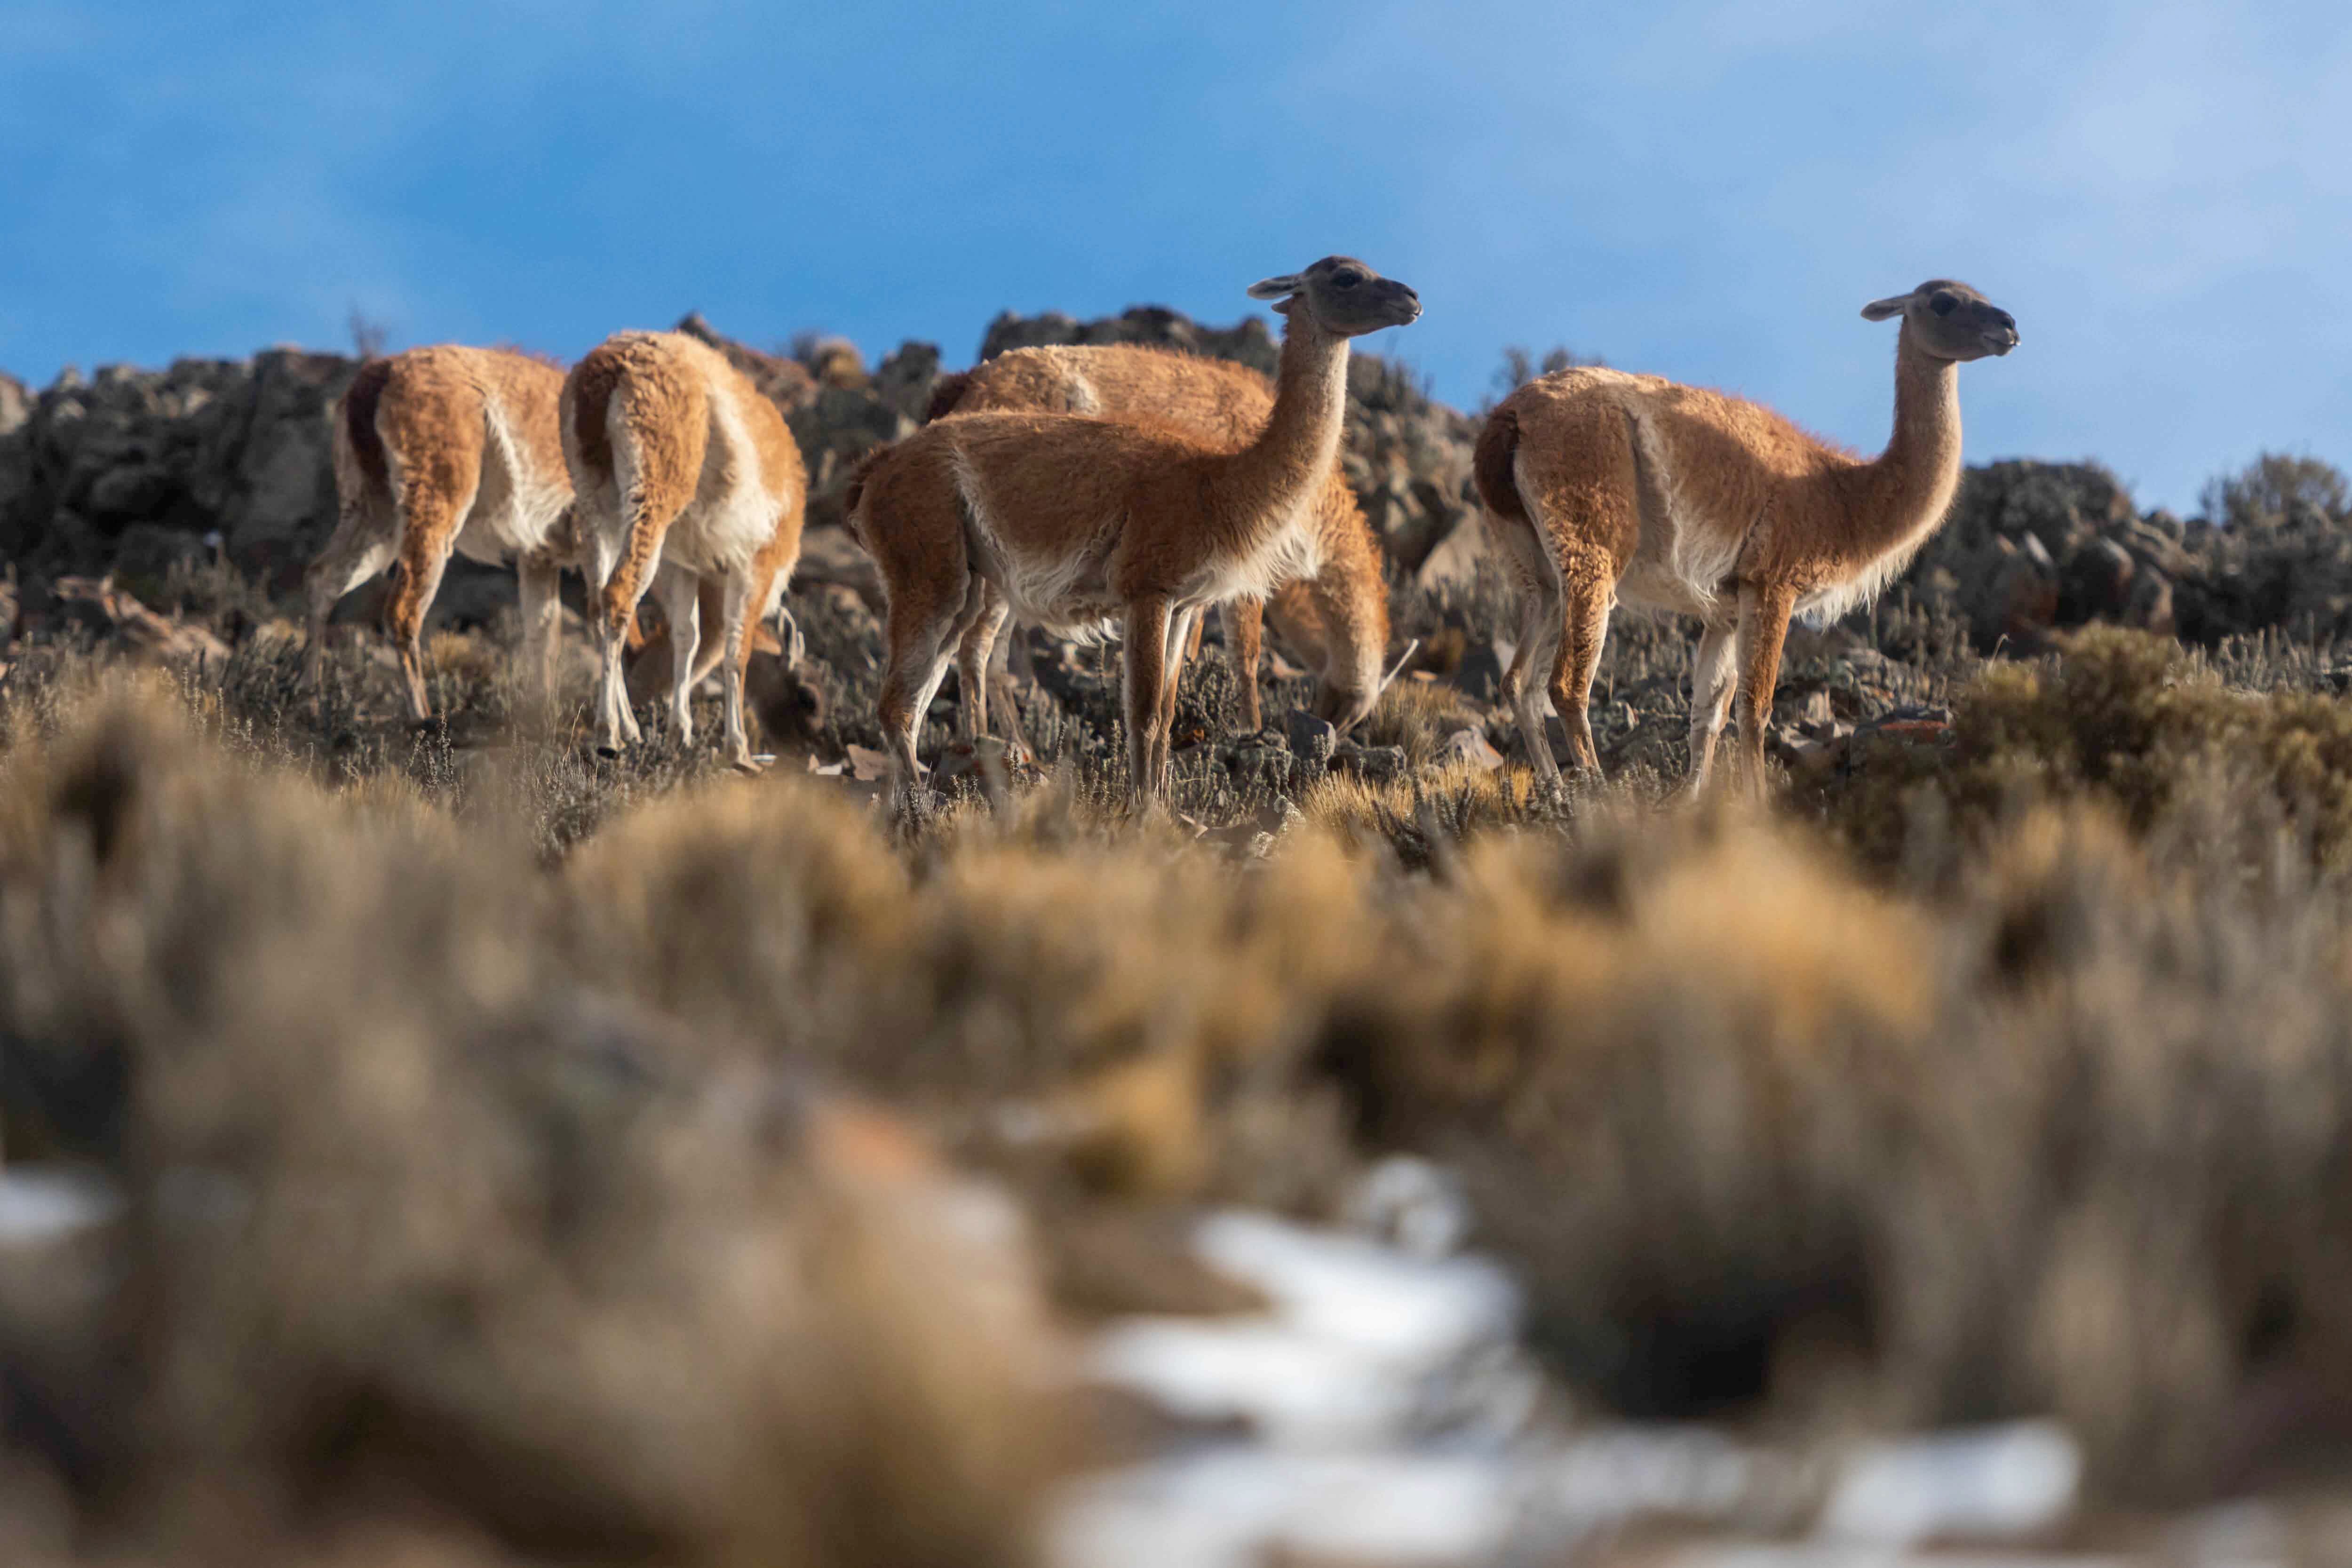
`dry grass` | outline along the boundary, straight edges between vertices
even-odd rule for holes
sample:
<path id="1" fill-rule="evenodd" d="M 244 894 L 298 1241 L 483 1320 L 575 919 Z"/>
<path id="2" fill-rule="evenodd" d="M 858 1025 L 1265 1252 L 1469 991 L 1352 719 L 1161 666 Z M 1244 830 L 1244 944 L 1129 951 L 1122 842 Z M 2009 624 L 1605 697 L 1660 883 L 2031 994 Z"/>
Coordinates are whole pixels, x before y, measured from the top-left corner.
<path id="1" fill-rule="evenodd" d="M 2352 1139 L 2352 995 L 2345 994 L 2347 927 L 2336 898 L 2247 898 L 2235 879 L 2158 866 L 2101 813 L 2034 813 L 2002 825 L 1948 902 L 1931 910 L 1868 893 L 1802 842 L 1735 823 L 1624 820 L 1568 849 L 1482 848 L 1433 908 L 1393 934 L 1376 973 L 1391 978 L 1335 1016 L 1324 1058 L 1359 1085 L 1370 1142 L 1422 1147 L 1465 1173 L 1489 1242 L 1518 1263 L 1536 1295 L 1537 1331 L 1562 1367 L 1622 1407 L 1664 1415 L 1748 1405 L 1871 1427 L 2054 1410 L 2084 1438 L 2105 1485 L 2142 1495 L 2244 1475 L 2313 1432 L 2304 1421 L 2352 1394 L 2352 1327 L 2342 1309 Z M 2279 1386 L 2308 1402 L 2281 1418 Z"/>
<path id="2" fill-rule="evenodd" d="M 2055 1410 L 2084 1436 L 2105 1486 L 2193 1489 L 2238 1479 L 2304 1443 L 2352 1390 L 2352 920 L 2341 873 L 2340 781 L 2352 770 L 2332 709 L 2292 691 L 2256 696 L 2143 645 L 2092 638 L 2063 661 L 1995 668 L 1962 700 L 1951 751 L 1872 754 L 1821 801 L 1875 879 L 1788 822 L 1664 810 L 1634 787 L 1538 803 L 1518 768 L 1420 767 L 1403 782 L 1326 781 L 1267 848 L 1245 834 L 1130 824 L 1067 762 L 1001 816 L 968 803 L 911 846 L 838 784 L 720 777 L 699 756 L 585 759 L 566 737 L 512 741 L 497 676 L 454 673 L 447 731 L 413 736 L 383 718 L 378 671 L 356 658 L 313 715 L 288 697 L 289 654 L 257 638 L 226 670 L 128 690 L 66 657 L 22 661 L 0 691 L 0 1030 L 11 1141 L 110 1167 L 134 1198 L 95 1276 L 59 1273 L 29 1305 L 0 1289 L 0 1353 L 35 1402 L 21 1474 L 56 1472 L 59 1530 L 163 1562 L 247 1541 L 247 1561 L 1024 1562 L 1026 1506 L 1063 1456 L 1028 1369 L 1055 1353 L 1043 1293 L 1076 1314 L 1220 1298 L 1140 1240 L 1215 1198 L 1322 1212 L 1368 1156 L 1401 1148 L 1439 1155 L 1463 1173 L 1493 1247 L 1529 1288 L 1533 1334 L 1571 1386 L 1621 1409 L 1876 1426 Z M 1384 705 L 1374 741 L 1412 750 L 1464 713 L 1409 689 Z M 1044 1258 L 991 1234 L 989 1205 L 950 1172 L 984 1172 L 1039 1220 Z M 53 1333 L 58 1280 L 121 1279 Z"/>
<path id="3" fill-rule="evenodd" d="M 2061 653 L 2026 664 L 1995 663 L 1956 697 L 1950 756 L 1888 742 L 1864 751 L 1858 768 L 1820 790 L 1818 801 L 1829 818 L 1871 864 L 1895 865 L 1921 814 L 1950 826 L 1963 842 L 2034 801 L 2090 801 L 2114 811 L 2133 831 L 2145 835 L 2206 800 L 2227 799 L 2226 820 L 2212 822 L 2233 847 L 2258 858 L 2276 830 L 2289 831 L 2316 865 L 2335 872 L 2352 869 L 2352 710 L 2333 696 L 2284 685 L 2254 691 L 2227 685 L 2214 664 L 2171 641 L 2116 628 L 2090 628 L 2065 639 Z"/>
<path id="4" fill-rule="evenodd" d="M 1408 763 L 1418 770 L 1441 762 L 1448 737 L 1462 729 L 1484 732 L 1489 715 L 1487 709 L 1466 699 L 1458 689 L 1448 683 L 1403 680 L 1392 684 L 1356 731 L 1356 739 L 1367 746 L 1395 746 L 1403 749 Z"/>
<path id="5" fill-rule="evenodd" d="M 537 871 L 527 835 L 467 830 L 395 787 L 335 795 L 195 736 L 167 695 L 117 689 L 89 697 L 55 739 L 9 748 L 0 837 L 1 1021 L 32 1085 L 89 1083 L 94 1059 L 124 1091 L 118 1113 L 93 1128 L 52 1117 L 49 1138 L 112 1166 L 132 1205 L 100 1268 L 121 1277 L 117 1306 L 34 1362 L 35 1431 L 75 1478 L 94 1538 L 177 1561 L 305 1561 L 314 1541 L 422 1515 L 533 1559 L 971 1563 L 1026 1562 L 1029 1504 L 1056 1456 L 1045 1380 L 1054 1349 L 1022 1245 L 999 1209 L 949 1179 L 913 1135 L 735 1042 L 688 1037 L 613 986 L 582 983 L 561 940 L 567 889 Z"/>

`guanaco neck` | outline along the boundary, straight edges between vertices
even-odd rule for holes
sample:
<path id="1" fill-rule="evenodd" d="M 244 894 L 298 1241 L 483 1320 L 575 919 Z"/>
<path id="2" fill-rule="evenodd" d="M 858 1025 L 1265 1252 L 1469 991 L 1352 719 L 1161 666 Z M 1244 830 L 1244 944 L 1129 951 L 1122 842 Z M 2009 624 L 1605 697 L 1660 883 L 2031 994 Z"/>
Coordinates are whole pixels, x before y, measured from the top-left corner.
<path id="1" fill-rule="evenodd" d="M 1325 332 L 1302 300 L 1286 313 L 1272 412 L 1265 426 L 1250 444 L 1221 461 L 1211 483 L 1213 517 L 1222 552 L 1234 557 L 1247 556 L 1266 546 L 1283 528 L 1305 517 L 1325 477 L 1337 462 L 1344 425 L 1349 339 Z"/>
<path id="2" fill-rule="evenodd" d="M 1957 363 L 1929 355 L 1916 345 L 1907 321 L 1899 332 L 1896 356 L 1894 429 L 1883 455 L 1856 468 L 1856 506 L 1852 519 L 1856 553 L 1864 561 L 1913 547 L 1943 521 L 1956 493 L 1961 468 L 1962 441 Z"/>

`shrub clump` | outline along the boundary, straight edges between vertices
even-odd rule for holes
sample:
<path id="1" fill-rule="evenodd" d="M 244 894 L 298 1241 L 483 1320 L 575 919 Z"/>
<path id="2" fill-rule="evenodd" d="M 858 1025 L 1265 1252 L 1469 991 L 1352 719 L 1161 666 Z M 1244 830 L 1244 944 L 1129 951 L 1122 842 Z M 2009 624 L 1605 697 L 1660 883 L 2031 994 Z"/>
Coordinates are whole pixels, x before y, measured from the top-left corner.
<path id="1" fill-rule="evenodd" d="M 2352 706 L 2316 692 L 2232 690 L 2202 659 L 2170 640 L 2117 628 L 2094 627 L 2064 637 L 2060 653 L 2028 663 L 1993 663 L 1956 697 L 1948 742 L 1927 747 L 1903 738 L 1863 739 L 1848 769 L 1814 788 L 1809 801 L 1869 864 L 1895 868 L 1924 820 L 1954 828 L 1960 839 L 1978 839 L 1996 822 L 2032 802 L 2092 802 L 2112 810 L 2137 833 L 2147 834 L 2217 792 L 2229 797 L 2244 825 L 2291 830 L 2316 866 L 2334 871 L 2352 869 Z"/>

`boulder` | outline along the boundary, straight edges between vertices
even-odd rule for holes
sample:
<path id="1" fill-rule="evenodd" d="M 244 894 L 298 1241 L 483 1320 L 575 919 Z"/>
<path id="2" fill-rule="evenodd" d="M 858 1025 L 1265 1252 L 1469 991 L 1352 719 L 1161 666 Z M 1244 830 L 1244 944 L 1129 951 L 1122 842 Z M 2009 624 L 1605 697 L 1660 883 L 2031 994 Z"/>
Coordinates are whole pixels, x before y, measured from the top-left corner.
<path id="1" fill-rule="evenodd" d="M 1319 772 L 1330 763 L 1339 740 L 1337 730 L 1330 722 L 1304 709 L 1292 709 L 1284 719 L 1284 735 L 1289 752 L 1313 772 Z"/>
<path id="2" fill-rule="evenodd" d="M 28 388 L 21 382 L 5 373 L 0 373 L 0 437 L 11 436 L 29 420 L 33 405 L 33 396 Z"/>
<path id="3" fill-rule="evenodd" d="M 2006 641 L 2014 650 L 2026 651 L 2041 648 L 2049 631 L 2056 625 L 2062 592 L 2057 571 L 2039 535 L 2027 533 L 2016 543 L 2003 537 L 1997 544 L 2004 563 L 1994 582 L 1991 597 L 1998 630 L 1991 642 Z"/>
<path id="4" fill-rule="evenodd" d="M 124 529 L 117 540 L 113 565 L 115 575 L 122 582 L 160 590 L 176 569 L 185 570 L 202 564 L 210 555 L 205 537 L 184 529 L 146 522 L 136 522 Z"/>
<path id="5" fill-rule="evenodd" d="M 1499 700 L 1502 679 L 1509 665 L 1512 650 L 1510 643 L 1482 641 L 1471 643 L 1453 674 L 1454 684 L 1467 697 L 1476 701 L 1492 702 Z"/>
<path id="6" fill-rule="evenodd" d="M 2131 552 L 2114 538 L 2102 535 L 2088 539 L 2066 558 L 2059 576 L 2060 592 L 2059 618 L 2069 626 L 2092 620 L 2117 621 L 2123 617 L 2132 592 L 2137 564 Z"/>
<path id="7" fill-rule="evenodd" d="M 132 530 L 160 527 L 194 536 L 220 531 L 236 564 L 278 579 L 308 560 L 331 525 L 334 510 L 326 413 L 356 366 L 340 356 L 276 349 L 247 362 L 182 361 L 161 372 L 107 365 L 87 381 L 68 368 L 0 435 L 0 544 L 36 574 L 95 573 L 113 564 L 127 537 L 152 552 L 156 536 Z"/>
<path id="8" fill-rule="evenodd" d="M 1427 592 L 1444 598 L 1458 600 L 1475 587 L 1482 574 L 1498 573 L 1503 569 L 1487 525 L 1475 515 L 1463 517 L 1424 557 L 1414 574 L 1417 584 Z"/>
<path id="9" fill-rule="evenodd" d="M 1329 765 L 1334 772 L 1354 774 L 1370 783 L 1383 784 L 1403 777 L 1408 770 L 1407 754 L 1401 746 L 1362 746 L 1352 741 L 1343 741 L 1334 749 Z"/>

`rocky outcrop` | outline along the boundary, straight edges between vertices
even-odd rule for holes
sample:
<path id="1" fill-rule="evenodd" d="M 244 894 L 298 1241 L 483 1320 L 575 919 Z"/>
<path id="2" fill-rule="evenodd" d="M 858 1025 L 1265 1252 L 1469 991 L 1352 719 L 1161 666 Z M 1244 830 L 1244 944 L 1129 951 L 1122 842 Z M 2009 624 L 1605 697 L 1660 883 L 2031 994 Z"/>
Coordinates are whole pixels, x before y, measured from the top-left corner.
<path id="1" fill-rule="evenodd" d="M 845 524 L 844 499 L 850 473 L 866 454 L 915 430 L 940 370 L 940 351 L 929 343 L 908 342 L 870 374 L 849 374 L 838 353 L 834 356 L 830 374 L 814 384 L 809 401 L 787 411 L 787 420 L 802 447 L 811 483 L 808 521 L 812 529 Z"/>
<path id="2" fill-rule="evenodd" d="M 205 534 L 219 532 L 230 561 L 279 586 L 288 586 L 320 542 L 335 511 L 325 412 L 356 370 L 355 360 L 276 349 L 247 361 L 180 361 L 163 373 L 107 366 L 88 382 L 71 369 L 23 406 L 11 429 L 10 407 L 23 398 L 21 387 L 0 390 L 0 546 L 24 571 L 41 575 L 106 571 L 126 552 L 149 562 L 196 551 Z"/>
<path id="3" fill-rule="evenodd" d="M 1902 582 L 1917 600 L 1963 617 L 1979 648 L 2032 652 L 2053 631 L 2095 623 L 2126 626 L 2205 645 L 2274 626 L 2321 637 L 2352 636 L 2352 518 L 2298 501 L 2276 515 L 2252 510 L 2229 527 L 2180 520 L 2162 510 L 2141 513 L 2113 474 L 2097 464 L 2053 464 L 2018 459 L 1969 469 L 1948 522 L 1927 545 Z"/>

